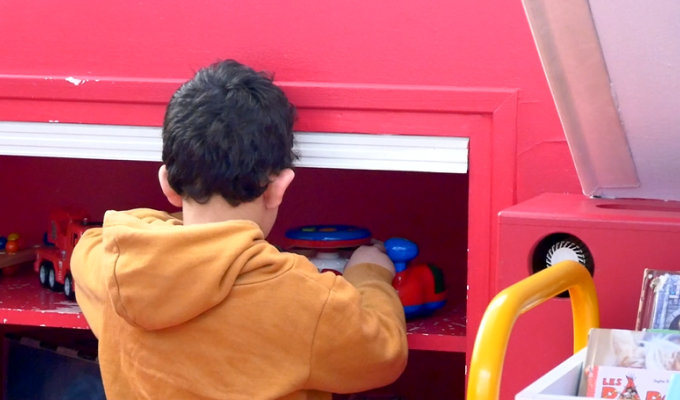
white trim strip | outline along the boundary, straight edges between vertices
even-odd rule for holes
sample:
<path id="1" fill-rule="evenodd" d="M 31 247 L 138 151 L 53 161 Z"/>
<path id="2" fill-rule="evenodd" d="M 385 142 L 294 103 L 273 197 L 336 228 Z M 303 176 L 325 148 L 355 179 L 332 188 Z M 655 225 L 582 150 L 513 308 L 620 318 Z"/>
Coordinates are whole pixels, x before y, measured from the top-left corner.
<path id="1" fill-rule="evenodd" d="M 468 173 L 468 138 L 419 136 L 296 132 L 296 150 L 301 157 L 297 164 L 299 167 L 408 171 L 452 173 Z M 0 122 L 0 155 L 145 161 L 160 162 L 161 144 L 160 128 L 151 127 L 79 124 L 7 122 Z"/>

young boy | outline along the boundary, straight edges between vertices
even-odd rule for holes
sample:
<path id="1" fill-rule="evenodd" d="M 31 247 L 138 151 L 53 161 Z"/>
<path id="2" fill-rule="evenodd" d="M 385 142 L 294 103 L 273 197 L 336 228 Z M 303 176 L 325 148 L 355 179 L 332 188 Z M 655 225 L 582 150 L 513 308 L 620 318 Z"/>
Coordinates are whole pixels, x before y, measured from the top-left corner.
<path id="1" fill-rule="evenodd" d="M 91 229 L 78 242 L 71 261 L 79 305 L 99 342 L 99 361 L 108 400 L 157 399 L 331 399 L 330 393 L 352 393 L 386 385 L 396 380 L 405 368 L 408 352 L 403 308 L 391 282 L 395 272 L 391 260 L 376 247 L 359 247 L 350 258 L 343 277 L 328 273 L 320 274 L 311 262 L 299 255 L 281 252 L 265 240 L 273 225 L 285 192 L 292 180 L 294 108 L 270 78 L 234 61 L 224 61 L 201 70 L 175 93 L 168 106 L 163 127 L 163 164 L 159 172 L 160 187 L 172 205 L 183 208 L 181 220 L 163 212 L 147 209 L 105 213 L 103 228 Z"/>

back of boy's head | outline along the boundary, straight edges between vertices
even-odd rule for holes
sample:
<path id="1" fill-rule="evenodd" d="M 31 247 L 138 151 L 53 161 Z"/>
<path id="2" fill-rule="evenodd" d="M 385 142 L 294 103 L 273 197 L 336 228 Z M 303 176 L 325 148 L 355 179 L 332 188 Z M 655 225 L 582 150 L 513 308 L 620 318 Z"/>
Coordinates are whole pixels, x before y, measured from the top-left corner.
<path id="1" fill-rule="evenodd" d="M 294 139 L 292 129 L 295 116 L 295 108 L 288 100 L 282 90 L 273 84 L 273 78 L 265 73 L 258 72 L 233 60 L 225 60 L 200 70 L 174 94 L 166 110 L 162 136 L 163 140 L 162 160 L 168 170 L 168 181 L 173 190 L 185 198 L 190 198 L 199 203 L 205 203 L 214 195 L 220 195 L 232 206 L 257 199 L 264 193 L 269 182 L 269 177 L 291 167 L 296 156 L 293 151 Z"/>

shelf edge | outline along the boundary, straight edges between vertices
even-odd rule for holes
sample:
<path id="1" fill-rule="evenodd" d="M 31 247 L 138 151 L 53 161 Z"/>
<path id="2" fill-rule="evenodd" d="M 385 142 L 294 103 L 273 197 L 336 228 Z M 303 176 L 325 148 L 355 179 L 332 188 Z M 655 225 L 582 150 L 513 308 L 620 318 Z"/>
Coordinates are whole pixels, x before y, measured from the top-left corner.
<path id="1" fill-rule="evenodd" d="M 467 340 L 466 336 L 458 336 L 435 334 L 410 333 L 407 335 L 409 350 L 414 350 L 435 351 L 450 352 L 465 353 L 467 348 Z"/>
<path id="2" fill-rule="evenodd" d="M 81 329 L 85 330 L 90 329 L 89 325 L 82 313 L 63 313 L 51 311 L 36 311 L 28 310 L 0 309 L 0 322 L 5 325 L 29 326 L 74 329 Z"/>
<path id="3" fill-rule="evenodd" d="M 296 166 L 301 167 L 452 173 L 468 173 L 468 148 L 469 138 L 459 137 L 414 136 L 406 135 L 306 132 L 295 132 L 296 141 L 295 150 L 301 157 Z M 157 127 L 87 124 L 76 124 L 25 122 L 4 122 L 0 123 L 0 155 L 138 161 L 161 162 L 161 129 Z"/>

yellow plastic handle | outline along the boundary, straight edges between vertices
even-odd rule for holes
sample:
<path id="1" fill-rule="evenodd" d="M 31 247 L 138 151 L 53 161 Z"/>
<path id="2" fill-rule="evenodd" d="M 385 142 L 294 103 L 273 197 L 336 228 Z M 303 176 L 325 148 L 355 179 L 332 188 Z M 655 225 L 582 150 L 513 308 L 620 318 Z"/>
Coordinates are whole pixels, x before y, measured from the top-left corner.
<path id="1" fill-rule="evenodd" d="M 472 355 L 468 381 L 467 400 L 495 400 L 499 399 L 500 382 L 504 360 L 511 331 L 519 315 L 569 289 L 572 307 L 574 326 L 574 349 L 575 353 L 587 346 L 589 332 L 593 328 L 599 327 L 600 320 L 598 302 L 594 283 L 590 274 L 584 266 L 574 261 L 564 261 L 545 269 L 503 290 L 491 301 L 484 315 L 478 331 Z"/>

